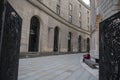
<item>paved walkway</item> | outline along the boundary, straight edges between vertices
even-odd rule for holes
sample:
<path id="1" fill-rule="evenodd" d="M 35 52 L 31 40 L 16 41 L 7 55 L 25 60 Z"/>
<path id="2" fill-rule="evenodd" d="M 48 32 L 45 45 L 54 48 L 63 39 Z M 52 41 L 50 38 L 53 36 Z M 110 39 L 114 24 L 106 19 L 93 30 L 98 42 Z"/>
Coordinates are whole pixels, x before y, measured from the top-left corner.
<path id="1" fill-rule="evenodd" d="M 82 61 L 82 55 L 84 54 L 71 54 L 67 55 L 60 55 L 54 56 L 42 57 L 34 58 L 20 59 L 19 66 L 19 73 L 18 80 L 98 80 L 98 71 L 96 68 L 95 70 L 90 68 L 85 64 Z"/>

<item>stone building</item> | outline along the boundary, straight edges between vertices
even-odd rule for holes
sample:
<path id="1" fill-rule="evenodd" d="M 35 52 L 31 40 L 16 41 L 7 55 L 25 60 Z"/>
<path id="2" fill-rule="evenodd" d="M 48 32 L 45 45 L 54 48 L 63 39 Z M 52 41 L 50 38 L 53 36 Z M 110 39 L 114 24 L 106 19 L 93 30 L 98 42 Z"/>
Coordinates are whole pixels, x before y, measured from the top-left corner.
<path id="1" fill-rule="evenodd" d="M 9 0 L 9 2 L 17 12 L 22 18 L 22 25 L 21 42 L 20 51 L 23 52 L 84 52 L 89 51 L 90 31 L 90 8 L 81 0 Z"/>
<path id="2" fill-rule="evenodd" d="M 90 0 L 91 4 L 91 23 L 90 21 L 91 29 L 91 47 L 90 52 L 93 59 L 99 59 L 99 23 L 103 21 L 109 17 L 113 15 L 119 11 L 120 11 L 120 0 Z"/>

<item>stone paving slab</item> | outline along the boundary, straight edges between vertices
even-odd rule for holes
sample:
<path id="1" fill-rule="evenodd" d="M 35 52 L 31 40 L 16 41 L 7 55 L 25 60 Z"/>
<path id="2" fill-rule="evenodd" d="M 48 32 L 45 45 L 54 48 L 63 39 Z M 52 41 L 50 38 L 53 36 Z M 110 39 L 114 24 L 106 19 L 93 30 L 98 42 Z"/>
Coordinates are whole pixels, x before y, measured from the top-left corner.
<path id="1" fill-rule="evenodd" d="M 82 62 L 82 58 L 83 54 L 71 54 L 67 55 L 62 55 L 50 56 L 44 57 L 32 58 L 20 59 L 19 62 L 19 67 L 18 80 L 98 80 L 98 75 L 94 75 L 99 72 L 97 71 L 99 70 L 93 70 L 93 72 L 91 68 L 90 71 L 88 66 L 87 66 Z"/>

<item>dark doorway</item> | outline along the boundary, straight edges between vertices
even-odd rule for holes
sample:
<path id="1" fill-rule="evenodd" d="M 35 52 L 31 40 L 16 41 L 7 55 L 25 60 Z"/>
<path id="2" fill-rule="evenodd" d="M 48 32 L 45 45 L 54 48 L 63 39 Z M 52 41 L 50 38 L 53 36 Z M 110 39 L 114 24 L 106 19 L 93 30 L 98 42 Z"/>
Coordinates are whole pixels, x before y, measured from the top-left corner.
<path id="1" fill-rule="evenodd" d="M 90 40 L 91 39 L 87 38 L 87 52 L 91 51 L 90 50 Z"/>
<path id="2" fill-rule="evenodd" d="M 54 32 L 54 51 L 57 52 L 58 50 L 59 37 L 59 28 L 57 27 L 55 27 Z"/>
<path id="3" fill-rule="evenodd" d="M 68 37 L 68 51 L 69 53 L 72 49 L 71 48 L 71 44 L 72 34 L 73 33 L 69 32 Z"/>
<path id="4" fill-rule="evenodd" d="M 31 20 L 30 29 L 29 42 L 29 51 L 32 52 L 37 52 L 38 51 L 39 43 L 39 34 L 40 26 L 39 19 L 37 17 L 33 16 Z"/>
<path id="5" fill-rule="evenodd" d="M 78 51 L 81 52 L 81 36 L 79 36 L 78 41 Z"/>

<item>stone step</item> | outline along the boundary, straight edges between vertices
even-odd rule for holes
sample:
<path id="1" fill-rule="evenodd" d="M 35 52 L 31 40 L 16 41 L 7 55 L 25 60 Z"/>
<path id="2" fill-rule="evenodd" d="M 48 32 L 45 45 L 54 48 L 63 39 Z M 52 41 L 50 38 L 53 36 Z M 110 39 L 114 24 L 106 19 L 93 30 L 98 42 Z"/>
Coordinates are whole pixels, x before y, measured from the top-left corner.
<path id="1" fill-rule="evenodd" d="M 79 54 L 81 52 L 21 52 L 20 55 L 20 59 L 23 58 L 32 58 L 36 57 L 47 56 L 58 55 L 71 54 Z"/>

